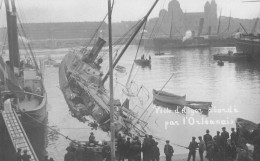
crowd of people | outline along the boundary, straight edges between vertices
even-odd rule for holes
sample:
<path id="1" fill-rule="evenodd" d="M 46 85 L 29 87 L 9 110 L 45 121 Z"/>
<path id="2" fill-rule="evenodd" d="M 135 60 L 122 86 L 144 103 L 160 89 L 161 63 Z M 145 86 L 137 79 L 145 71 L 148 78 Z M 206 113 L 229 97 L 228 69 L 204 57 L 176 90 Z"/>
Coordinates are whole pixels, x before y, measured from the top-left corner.
<path id="1" fill-rule="evenodd" d="M 187 161 L 189 161 L 192 156 L 193 161 L 195 161 L 196 151 L 198 148 L 200 159 L 200 161 L 204 161 L 204 152 L 207 152 L 206 153 L 205 157 L 210 161 L 260 161 L 260 123 L 257 128 L 253 132 L 248 134 L 248 133 L 241 132 L 239 128 L 238 127 L 235 131 L 235 128 L 231 128 L 231 133 L 227 132 L 225 127 L 222 128 L 222 132 L 218 131 L 217 131 L 215 136 L 213 138 L 209 130 L 206 130 L 206 134 L 202 137 L 203 136 L 198 136 L 199 142 L 196 142 L 196 138 L 192 136 L 192 140 L 188 146 L 189 152 Z M 252 154 L 250 156 L 250 152 L 246 144 L 250 143 L 254 146 L 254 150 Z"/>
<path id="2" fill-rule="evenodd" d="M 199 151 L 200 161 L 204 161 L 206 157 L 208 161 L 260 161 L 260 124 L 258 124 L 257 129 L 250 133 L 241 132 L 239 128 L 231 128 L 231 133 L 227 132 L 225 127 L 222 128 L 222 132 L 217 131 L 215 136 L 211 135 L 209 130 L 206 130 L 206 134 L 198 137 L 198 142 L 196 141 L 196 137 L 192 137 L 192 140 L 187 148 L 189 151 L 187 161 L 190 161 L 191 157 L 193 161 L 197 160 L 196 159 L 196 151 Z M 156 142 L 152 135 L 145 135 L 145 136 L 142 142 L 137 136 L 133 138 L 127 137 L 123 137 L 120 133 L 116 137 L 117 142 L 116 145 L 116 161 L 125 161 L 126 158 L 129 161 L 160 161 L 160 150 L 158 146 L 158 142 Z M 110 145 L 105 141 L 103 145 L 99 145 L 102 149 L 102 151 L 98 152 L 102 155 L 99 159 L 96 154 L 97 152 L 92 150 L 91 146 L 94 147 L 98 145 L 98 142 L 95 139 L 94 133 L 91 131 L 88 144 L 84 150 L 75 148 L 76 147 L 70 146 L 67 148 L 67 152 L 64 158 L 64 161 L 85 161 L 100 160 L 111 161 L 111 152 Z M 164 147 L 164 153 L 167 161 L 171 161 L 174 151 L 173 147 L 170 145 L 170 141 L 166 139 L 166 143 Z M 22 155 L 21 149 L 18 149 L 16 155 L 16 161 L 30 161 L 31 156 L 27 154 L 27 150 L 24 150 Z M 254 145 L 254 152 L 252 152 L 251 159 L 247 145 L 247 143 Z M 44 159 L 44 161 L 54 161 L 54 159 L 47 156 Z"/>
<path id="3" fill-rule="evenodd" d="M 196 150 L 198 149 L 200 158 L 200 161 L 204 161 L 204 153 L 206 150 L 206 154 L 205 157 L 210 161 L 234 161 L 236 158 L 237 154 L 236 150 L 236 146 L 238 146 L 238 140 L 239 136 L 238 132 L 235 132 L 234 128 L 231 128 L 231 132 L 230 136 L 228 132 L 227 132 L 225 127 L 224 128 L 223 126 L 221 134 L 219 130 L 213 138 L 209 130 L 206 130 L 206 134 L 203 137 L 201 136 L 198 137 L 199 141 L 197 143 L 195 137 L 192 137 L 192 140 L 188 146 L 189 152 L 187 161 L 189 161 L 192 156 L 193 161 L 195 161 L 196 154 Z"/>
<path id="4" fill-rule="evenodd" d="M 118 161 L 124 161 L 124 159 L 128 159 L 130 161 L 141 161 L 141 153 L 143 153 L 143 159 L 144 161 L 148 161 L 153 160 L 151 161 L 159 160 L 160 155 L 160 151 L 158 147 L 158 142 L 157 142 L 154 140 L 152 135 L 146 135 L 141 144 L 141 142 L 137 136 L 131 140 L 128 136 L 126 139 L 119 134 L 118 133 L 117 142 L 117 157 Z"/>
<path id="5" fill-rule="evenodd" d="M 18 147 L 16 154 L 16 161 L 30 161 L 31 159 L 31 155 L 29 155 L 27 150 L 25 150 L 27 149 L 23 150 L 23 154 L 22 155 L 22 150 L 19 148 Z M 45 156 L 43 161 L 54 161 L 54 159 L 52 158 L 48 158 L 48 156 Z"/>
<path id="6" fill-rule="evenodd" d="M 196 137 L 192 137 L 192 140 L 187 148 L 189 151 L 187 161 L 190 161 L 191 157 L 193 161 L 197 160 L 196 159 L 196 151 L 200 152 L 199 153 L 200 161 L 206 160 L 209 161 L 250 161 L 250 153 L 247 147 L 248 137 L 239 129 L 231 128 L 231 133 L 227 132 L 225 127 L 223 127 L 221 132 L 217 131 L 215 136 L 211 135 L 209 130 L 206 130 L 206 134 L 198 137 L 198 142 L 196 141 Z M 117 142 L 116 145 L 116 161 L 125 161 L 126 159 L 129 161 L 160 161 L 160 150 L 158 146 L 158 142 L 156 142 L 152 135 L 146 135 L 142 142 L 137 136 L 133 138 L 127 137 L 123 137 L 120 133 L 116 137 Z M 254 150 L 251 161 L 260 161 L 259 154 L 260 156 L 260 123 L 257 128 L 250 135 L 252 142 L 250 143 L 254 145 Z M 164 147 L 164 154 L 166 158 L 166 161 L 171 161 L 174 153 L 174 149 L 170 144 L 170 140 L 166 140 L 166 143 Z M 110 161 L 111 159 L 111 151 L 110 146 L 106 141 L 102 146 L 102 156 L 101 160 Z M 81 161 L 76 159 L 74 158 L 80 156 L 76 154 L 76 149 L 72 150 L 67 148 L 68 152 L 65 156 L 64 161 Z M 98 144 L 92 131 L 89 140 L 89 146 L 94 146 Z M 95 152 L 88 151 L 88 156 L 83 157 L 92 160 L 91 157 Z"/>

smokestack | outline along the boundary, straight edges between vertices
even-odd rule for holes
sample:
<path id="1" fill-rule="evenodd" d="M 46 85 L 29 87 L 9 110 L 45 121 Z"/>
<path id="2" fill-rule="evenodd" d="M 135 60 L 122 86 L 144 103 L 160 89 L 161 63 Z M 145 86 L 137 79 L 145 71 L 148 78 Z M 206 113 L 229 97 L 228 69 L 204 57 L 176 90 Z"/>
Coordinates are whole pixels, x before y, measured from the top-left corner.
<path id="1" fill-rule="evenodd" d="M 87 63 L 90 62 L 94 62 L 96 58 L 98 55 L 98 54 L 106 42 L 105 40 L 99 37 L 96 43 L 93 47 L 91 51 L 90 51 L 82 57 L 82 60 Z"/>
<path id="2" fill-rule="evenodd" d="M 211 26 L 209 26 L 208 31 L 208 35 L 211 35 Z"/>

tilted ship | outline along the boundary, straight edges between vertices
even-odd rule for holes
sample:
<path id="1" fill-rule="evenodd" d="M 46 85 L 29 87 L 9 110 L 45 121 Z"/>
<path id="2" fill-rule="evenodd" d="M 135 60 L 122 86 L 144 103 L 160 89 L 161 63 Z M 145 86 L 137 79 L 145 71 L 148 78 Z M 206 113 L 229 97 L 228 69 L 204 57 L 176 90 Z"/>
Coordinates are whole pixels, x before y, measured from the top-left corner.
<path id="1" fill-rule="evenodd" d="M 109 71 L 104 77 L 101 69 L 102 58 L 98 55 L 105 42 L 106 41 L 99 37 L 95 44 L 91 50 L 89 50 L 85 47 L 83 47 L 79 50 L 70 50 L 68 54 L 63 59 L 59 68 L 59 80 L 60 88 L 73 116 L 79 120 L 85 122 L 86 118 L 94 120 L 89 125 L 93 127 L 97 126 L 102 130 L 106 132 L 110 131 L 110 101 L 109 91 L 105 89 L 104 84 L 109 75 Z M 118 100 L 114 100 L 114 109 L 115 129 L 116 133 L 122 133 L 130 137 L 137 136 L 144 136 L 146 133 L 145 127 L 147 123 L 139 119 L 136 113 L 129 106 L 129 99 L 125 99 L 123 103 Z M 133 33 L 113 63 L 113 68 L 114 68 L 122 56 L 145 22 L 158 0 L 157 0 L 143 19 L 137 25 Z"/>

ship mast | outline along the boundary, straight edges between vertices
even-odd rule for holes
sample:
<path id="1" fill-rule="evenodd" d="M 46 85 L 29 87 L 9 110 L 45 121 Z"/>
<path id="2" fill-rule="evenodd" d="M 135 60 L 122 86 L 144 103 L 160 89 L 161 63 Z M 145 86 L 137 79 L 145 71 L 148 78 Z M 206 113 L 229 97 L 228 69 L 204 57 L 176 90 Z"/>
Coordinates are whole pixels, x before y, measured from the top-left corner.
<path id="1" fill-rule="evenodd" d="M 6 9 L 7 27 L 8 38 L 9 54 L 10 66 L 9 66 L 12 71 L 14 71 L 14 67 L 20 68 L 19 67 L 20 59 L 18 46 L 18 42 L 17 25 L 17 21 L 16 12 L 15 1 L 13 0 L 11 0 L 12 9 L 10 9 L 9 2 L 9 0 L 5 0 Z"/>
<path id="2" fill-rule="evenodd" d="M 221 18 L 222 10 L 221 8 L 220 13 L 218 25 L 217 32 L 217 36 L 219 34 L 220 26 Z"/>
<path id="3" fill-rule="evenodd" d="M 114 115 L 113 92 L 113 64 L 112 47 L 112 33 L 111 16 L 112 11 L 111 6 L 111 0 L 108 0 L 108 23 L 109 41 L 109 67 L 110 79 L 109 83 L 110 97 L 110 121 L 111 139 L 111 161 L 115 161 L 115 134 L 114 119 Z"/>
<path id="4" fill-rule="evenodd" d="M 172 33 L 173 19 L 173 10 L 172 8 L 171 19 L 171 23 L 170 30 L 170 34 L 169 38 L 172 39 Z"/>

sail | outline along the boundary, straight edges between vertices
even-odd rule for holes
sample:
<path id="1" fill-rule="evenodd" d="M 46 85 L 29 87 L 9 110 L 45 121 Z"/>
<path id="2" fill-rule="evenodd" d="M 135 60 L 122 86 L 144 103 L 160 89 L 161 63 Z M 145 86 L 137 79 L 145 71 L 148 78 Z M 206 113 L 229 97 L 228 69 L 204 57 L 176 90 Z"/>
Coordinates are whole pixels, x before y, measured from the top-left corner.
<path id="1" fill-rule="evenodd" d="M 82 60 L 87 63 L 90 62 L 94 62 L 94 61 L 98 55 L 98 54 L 106 42 L 105 40 L 99 37 L 96 43 L 92 49 L 91 51 L 90 51 L 82 57 Z"/>

